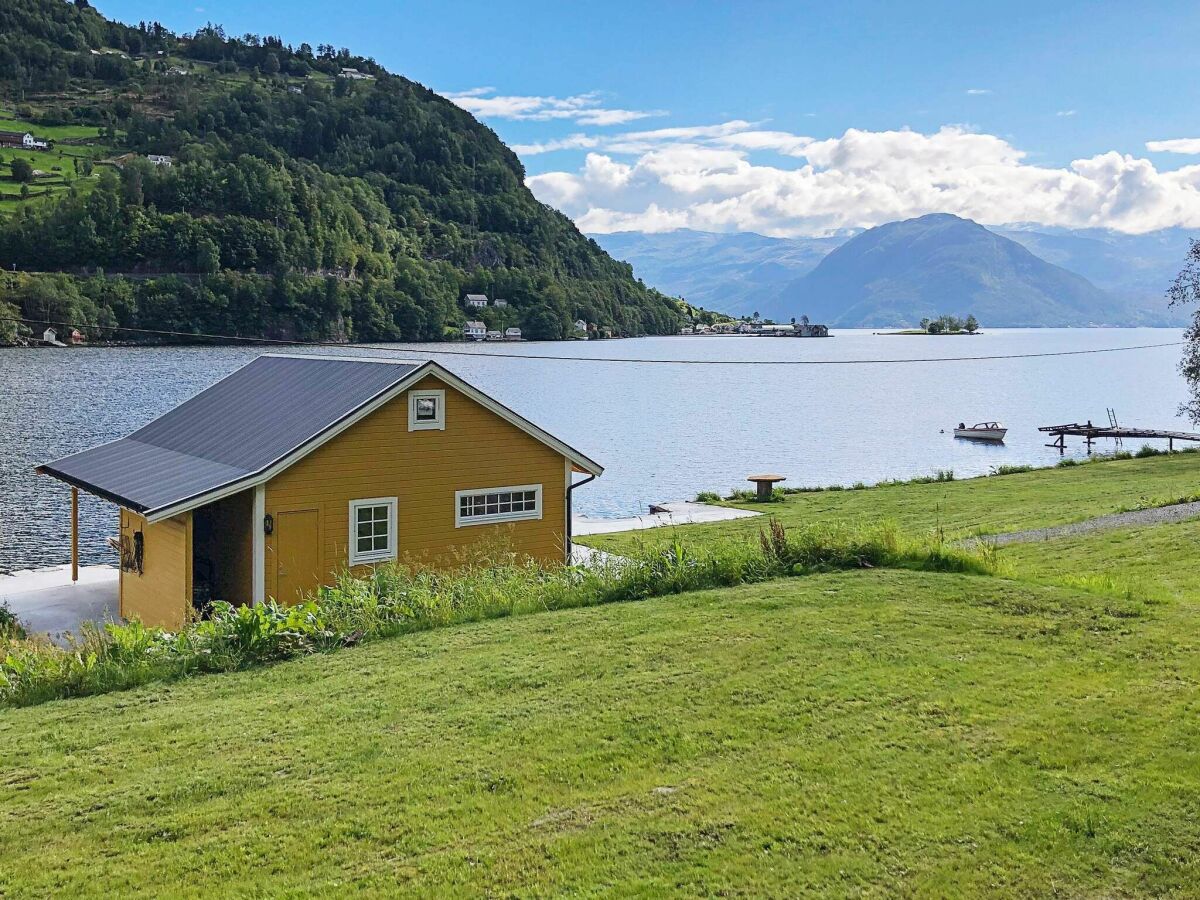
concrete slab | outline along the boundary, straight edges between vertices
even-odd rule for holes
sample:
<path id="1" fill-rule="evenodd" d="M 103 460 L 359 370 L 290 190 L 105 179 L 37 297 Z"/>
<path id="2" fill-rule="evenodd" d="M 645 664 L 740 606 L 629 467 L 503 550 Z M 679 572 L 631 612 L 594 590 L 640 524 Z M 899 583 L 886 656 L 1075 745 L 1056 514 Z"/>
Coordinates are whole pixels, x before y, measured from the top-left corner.
<path id="1" fill-rule="evenodd" d="M 70 576 L 70 565 L 44 569 L 21 571 L 8 575 L 0 575 L 0 603 L 6 603 L 30 633 L 44 633 L 60 639 L 68 633 L 77 634 L 80 624 L 85 621 L 101 622 L 118 619 L 118 595 L 119 573 L 115 567 L 102 565 L 80 567 L 78 582 L 72 583 Z"/>
<path id="2" fill-rule="evenodd" d="M 624 518 L 595 518 L 577 515 L 573 520 L 573 534 L 577 536 L 610 533 L 679 525 L 710 523 L 759 516 L 760 512 L 715 506 L 691 501 L 672 501 L 658 505 L 664 512 Z"/>
<path id="3" fill-rule="evenodd" d="M 572 548 L 570 561 L 571 565 L 601 570 L 613 570 L 618 569 L 624 564 L 628 562 L 627 558 L 576 543 Z"/>

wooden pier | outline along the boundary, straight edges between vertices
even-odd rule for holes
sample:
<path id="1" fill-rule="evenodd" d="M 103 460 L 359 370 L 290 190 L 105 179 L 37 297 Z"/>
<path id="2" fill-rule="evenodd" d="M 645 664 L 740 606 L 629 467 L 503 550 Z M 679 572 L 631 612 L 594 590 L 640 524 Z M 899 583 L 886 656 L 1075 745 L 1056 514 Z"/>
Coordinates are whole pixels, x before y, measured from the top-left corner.
<path id="1" fill-rule="evenodd" d="M 1085 423 L 1075 423 L 1040 427 L 1038 431 L 1055 436 L 1055 440 L 1046 446 L 1058 448 L 1061 452 L 1065 452 L 1065 437 L 1070 436 L 1084 437 L 1089 453 L 1093 443 L 1100 438 L 1112 438 L 1119 442 L 1125 439 L 1163 439 L 1168 441 L 1168 451 L 1174 451 L 1174 441 L 1189 441 L 1200 442 L 1200 434 L 1155 429 L 1133 428 L 1120 426 L 1113 421 L 1108 426 L 1096 425 L 1089 421 Z"/>

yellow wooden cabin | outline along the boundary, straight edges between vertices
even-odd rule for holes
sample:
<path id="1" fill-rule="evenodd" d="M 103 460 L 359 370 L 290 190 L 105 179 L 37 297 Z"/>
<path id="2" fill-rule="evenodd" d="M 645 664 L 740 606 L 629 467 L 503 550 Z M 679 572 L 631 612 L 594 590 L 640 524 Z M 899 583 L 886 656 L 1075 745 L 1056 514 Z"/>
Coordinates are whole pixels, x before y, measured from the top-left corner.
<path id="1" fill-rule="evenodd" d="M 499 541 L 527 558 L 563 563 L 570 555 L 571 491 L 602 473 L 602 467 L 437 364 L 415 365 L 371 357 L 264 355 L 127 437 L 41 466 L 39 472 L 106 499 L 120 506 L 120 615 L 173 629 L 211 602 L 296 602 L 347 569 L 360 572 L 391 559 L 434 566 L 450 564 L 474 543 Z M 77 502 L 72 502 L 73 562 L 76 558 Z"/>

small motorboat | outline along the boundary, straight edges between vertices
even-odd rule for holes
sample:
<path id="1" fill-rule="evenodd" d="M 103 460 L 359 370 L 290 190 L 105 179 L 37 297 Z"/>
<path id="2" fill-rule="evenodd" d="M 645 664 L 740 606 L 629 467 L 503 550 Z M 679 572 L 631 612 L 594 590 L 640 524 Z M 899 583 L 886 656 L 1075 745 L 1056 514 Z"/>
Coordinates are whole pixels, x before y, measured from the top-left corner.
<path id="1" fill-rule="evenodd" d="M 1007 429 L 998 422 L 981 422 L 969 427 L 960 422 L 954 430 L 954 436 L 958 438 L 998 442 L 1003 442 Z"/>

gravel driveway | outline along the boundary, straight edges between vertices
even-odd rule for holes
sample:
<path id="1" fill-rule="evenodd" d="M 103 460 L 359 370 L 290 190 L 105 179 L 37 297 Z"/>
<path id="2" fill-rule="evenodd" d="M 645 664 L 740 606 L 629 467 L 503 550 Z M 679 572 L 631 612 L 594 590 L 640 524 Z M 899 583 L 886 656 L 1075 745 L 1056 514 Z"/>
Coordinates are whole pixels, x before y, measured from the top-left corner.
<path id="1" fill-rule="evenodd" d="M 972 538 L 962 542 L 966 546 L 983 540 L 996 546 L 1004 546 L 1010 544 L 1043 541 L 1061 537 L 1103 531 L 1132 526 L 1179 522 L 1200 516 L 1200 501 L 1104 515 L 1070 524 Z"/>

